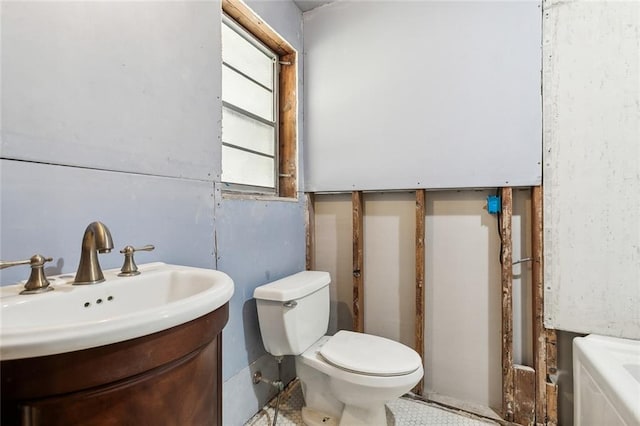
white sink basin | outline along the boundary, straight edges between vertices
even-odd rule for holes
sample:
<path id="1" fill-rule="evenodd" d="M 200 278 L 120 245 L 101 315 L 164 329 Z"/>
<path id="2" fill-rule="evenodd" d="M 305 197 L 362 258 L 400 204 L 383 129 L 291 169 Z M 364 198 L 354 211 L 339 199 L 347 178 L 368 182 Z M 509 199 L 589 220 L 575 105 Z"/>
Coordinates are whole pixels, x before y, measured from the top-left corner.
<path id="1" fill-rule="evenodd" d="M 119 342 L 147 335 L 185 323 L 211 312 L 225 304 L 233 296 L 234 284 L 230 277 L 221 271 L 158 263 L 139 265 L 140 275 L 132 277 L 118 277 L 119 269 L 104 271 L 105 282 L 89 285 L 71 285 L 74 276 L 67 274 L 48 278 L 55 291 L 32 295 L 18 295 L 24 284 L 0 287 L 1 318 L 0 331 L 0 361 L 70 352 Z"/>

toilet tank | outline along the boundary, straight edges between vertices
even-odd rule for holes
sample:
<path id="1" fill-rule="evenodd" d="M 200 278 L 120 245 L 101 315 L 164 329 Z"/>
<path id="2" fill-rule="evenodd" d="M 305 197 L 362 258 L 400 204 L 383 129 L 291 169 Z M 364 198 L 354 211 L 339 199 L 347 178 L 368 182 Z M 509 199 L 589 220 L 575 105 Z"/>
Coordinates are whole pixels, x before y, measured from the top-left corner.
<path id="1" fill-rule="evenodd" d="M 274 356 L 289 355 L 298 355 L 303 352 L 327 332 L 329 317 L 329 290 L 330 276 L 328 272 L 314 271 L 303 271 L 268 284 L 258 287 L 254 291 L 254 296 L 256 300 L 260 329 L 265 349 Z"/>

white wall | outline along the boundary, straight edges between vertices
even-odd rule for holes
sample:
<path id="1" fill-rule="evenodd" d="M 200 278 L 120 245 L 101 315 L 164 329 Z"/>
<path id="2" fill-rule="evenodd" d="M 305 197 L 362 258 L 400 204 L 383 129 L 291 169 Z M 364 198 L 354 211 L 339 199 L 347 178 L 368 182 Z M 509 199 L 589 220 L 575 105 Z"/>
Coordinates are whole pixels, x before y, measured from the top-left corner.
<path id="1" fill-rule="evenodd" d="M 544 94 L 545 280 L 545 322 L 547 327 L 583 333 L 593 333 L 640 339 L 640 2 L 569 2 L 552 0 L 545 4 L 544 33 Z"/>
<path id="2" fill-rule="evenodd" d="M 426 391 L 487 407 L 499 407 L 501 403 L 501 293 L 499 254 L 499 241 L 496 218 L 485 211 L 486 197 L 494 191 L 447 191 L 443 192 L 427 192 L 426 238 L 425 329 L 425 381 Z M 415 294 L 415 197 L 414 192 L 364 193 L 364 268 L 365 332 L 384 336 L 414 347 Z M 332 278 L 332 330 L 352 327 L 352 223 L 350 194 L 315 195 L 316 269 L 330 271 Z M 531 321 L 530 264 L 514 266 L 514 362 L 531 365 Z M 514 260 L 530 256 L 530 190 L 515 190 L 514 194 L 513 249 Z"/>
<path id="3" fill-rule="evenodd" d="M 541 108 L 540 81 L 541 5 L 539 1 L 337 1 L 304 14 L 305 78 L 305 138 L 307 142 L 305 185 L 306 191 L 375 190 L 417 188 L 465 188 L 539 185 L 541 180 Z"/>

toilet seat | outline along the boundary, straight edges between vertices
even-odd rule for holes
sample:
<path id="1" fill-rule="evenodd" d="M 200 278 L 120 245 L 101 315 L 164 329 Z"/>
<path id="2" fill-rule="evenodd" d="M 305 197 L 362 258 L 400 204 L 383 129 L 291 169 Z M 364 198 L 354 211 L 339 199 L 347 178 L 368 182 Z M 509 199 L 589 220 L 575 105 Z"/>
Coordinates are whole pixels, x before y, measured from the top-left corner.
<path id="1" fill-rule="evenodd" d="M 412 349 L 398 342 L 378 336 L 341 330 L 324 343 L 319 352 L 326 361 L 336 367 L 350 372 L 372 376 L 388 377 L 393 376 L 401 376 L 413 373 L 422 366 L 422 362 L 418 354 Z"/>

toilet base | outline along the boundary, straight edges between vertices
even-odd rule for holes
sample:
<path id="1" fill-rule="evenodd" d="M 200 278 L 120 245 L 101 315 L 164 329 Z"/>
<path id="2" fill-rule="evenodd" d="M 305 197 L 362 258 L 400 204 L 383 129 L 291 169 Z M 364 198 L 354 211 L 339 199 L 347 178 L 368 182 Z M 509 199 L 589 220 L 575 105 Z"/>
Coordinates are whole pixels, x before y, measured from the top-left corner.
<path id="1" fill-rule="evenodd" d="M 307 407 L 302 407 L 302 420 L 306 426 L 337 426 L 339 425 L 338 421 L 340 420 L 332 416 L 327 414 Z"/>
<path id="2" fill-rule="evenodd" d="M 385 406 L 365 409 L 360 407 L 352 406 L 345 406 L 343 413 L 341 418 L 337 418 L 328 414 L 306 407 L 302 407 L 302 420 L 306 426 L 387 426 L 386 411 Z"/>
<path id="3" fill-rule="evenodd" d="M 351 405 L 345 405 L 339 424 L 341 426 L 387 426 L 387 422 L 385 405 L 382 405 L 364 408 Z"/>

